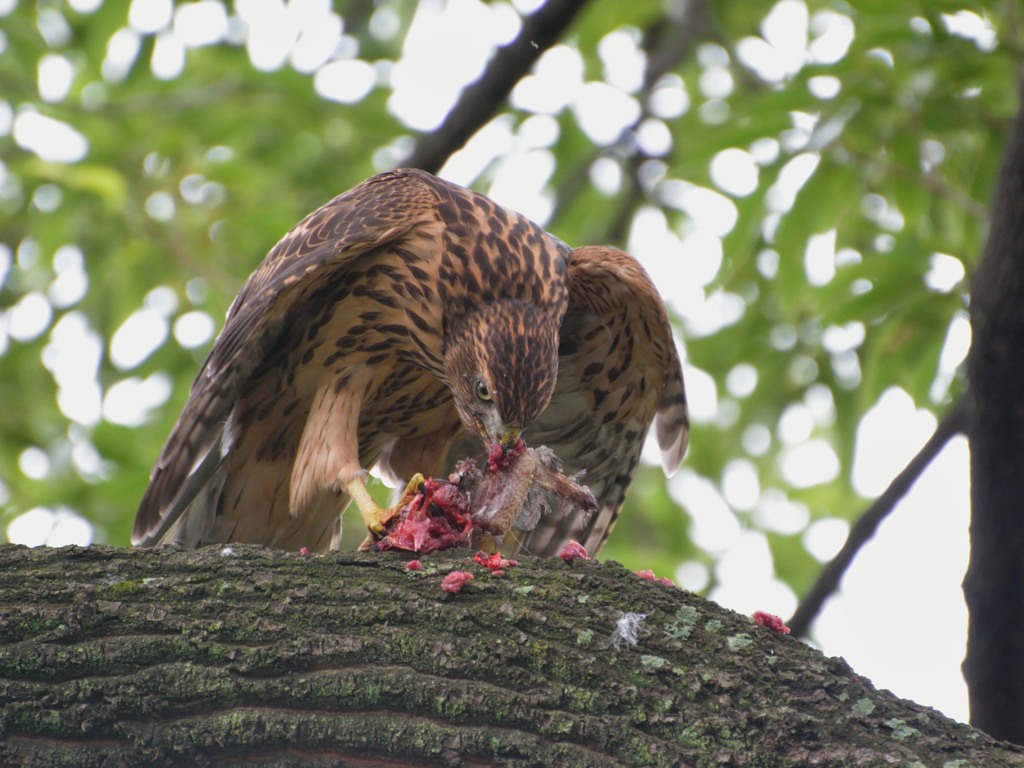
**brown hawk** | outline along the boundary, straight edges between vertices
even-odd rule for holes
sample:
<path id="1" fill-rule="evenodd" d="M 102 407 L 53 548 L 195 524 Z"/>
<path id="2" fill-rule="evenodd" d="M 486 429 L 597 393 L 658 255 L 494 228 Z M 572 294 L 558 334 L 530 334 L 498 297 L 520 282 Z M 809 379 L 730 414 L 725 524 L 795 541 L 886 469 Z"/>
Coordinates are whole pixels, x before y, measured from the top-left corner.
<path id="1" fill-rule="evenodd" d="M 456 460 L 496 444 L 509 448 L 528 427 L 530 442 L 550 446 L 572 473 L 582 470 L 602 509 L 591 519 L 544 519 L 521 546 L 528 552 L 550 555 L 568 538 L 578 538 L 593 554 L 605 540 L 619 510 L 653 420 L 667 473 L 677 468 L 687 445 L 688 421 L 682 374 L 664 306 L 646 273 L 630 255 L 608 248 L 570 249 L 529 220 L 476 193 L 417 170 L 402 169 L 373 177 L 308 215 L 273 248 L 242 289 L 155 466 L 135 520 L 133 542 L 138 545 L 177 542 L 187 546 L 246 541 L 289 549 L 326 550 L 340 540 L 340 512 L 354 498 L 370 530 L 379 531 L 384 514 L 365 490 L 366 469 L 376 465 L 389 478 L 447 474 Z"/>

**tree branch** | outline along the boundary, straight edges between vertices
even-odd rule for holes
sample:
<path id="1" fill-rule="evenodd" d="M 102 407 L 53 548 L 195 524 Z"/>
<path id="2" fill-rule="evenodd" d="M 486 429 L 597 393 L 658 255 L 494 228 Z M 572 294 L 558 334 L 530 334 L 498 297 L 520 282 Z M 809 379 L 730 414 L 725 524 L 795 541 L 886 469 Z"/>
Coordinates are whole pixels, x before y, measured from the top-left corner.
<path id="1" fill-rule="evenodd" d="M 794 635 L 804 637 L 826 600 L 837 588 L 841 579 L 859 551 L 874 535 L 881 522 L 888 516 L 950 439 L 966 431 L 967 411 L 967 398 L 961 397 L 954 404 L 937 426 L 933 434 L 921 449 L 875 501 L 854 524 L 842 549 L 822 570 L 817 580 L 801 601 L 789 624 Z"/>
<path id="2" fill-rule="evenodd" d="M 577 767 L 719 765 L 825 766 L 969 764 L 995 767 L 1020 765 L 1024 750 L 1003 745 L 930 710 L 879 691 L 837 660 L 682 590 L 640 579 L 616 563 L 525 559 L 497 577 L 456 551 L 422 559 L 423 571 L 407 571 L 406 558 L 355 552 L 305 557 L 246 545 L 193 551 L 93 548 L 37 549 L 0 545 L 0 765 L 91 766 L 267 765 L 341 766 L 550 766 Z M 442 577 L 455 567 L 476 574 L 458 595 L 441 591 Z"/>
<path id="3" fill-rule="evenodd" d="M 557 195 L 551 221 L 556 222 L 589 179 L 589 168 L 599 158 L 615 152 L 623 155 L 624 175 L 627 187 L 600 240 L 605 243 L 622 244 L 625 240 L 633 215 L 646 194 L 638 174 L 644 162 L 653 158 L 636 145 L 635 133 L 642 122 L 650 117 L 649 98 L 651 92 L 659 80 L 691 56 L 697 44 L 712 28 L 710 8 L 707 0 L 691 0 L 684 4 L 680 12 L 661 17 L 646 29 L 643 36 L 643 47 L 647 61 L 641 91 L 641 112 L 637 119 L 624 129 L 615 142 L 607 147 L 598 147 L 571 172 Z"/>
<path id="4" fill-rule="evenodd" d="M 456 104 L 439 127 L 430 133 L 420 136 L 412 153 L 402 164 L 436 173 L 453 153 L 462 147 L 471 136 L 492 118 L 518 81 L 525 76 L 543 53 L 557 42 L 585 4 L 587 0 L 549 0 L 542 7 L 526 18 L 516 39 L 496 52 L 480 79 L 466 88 Z"/>

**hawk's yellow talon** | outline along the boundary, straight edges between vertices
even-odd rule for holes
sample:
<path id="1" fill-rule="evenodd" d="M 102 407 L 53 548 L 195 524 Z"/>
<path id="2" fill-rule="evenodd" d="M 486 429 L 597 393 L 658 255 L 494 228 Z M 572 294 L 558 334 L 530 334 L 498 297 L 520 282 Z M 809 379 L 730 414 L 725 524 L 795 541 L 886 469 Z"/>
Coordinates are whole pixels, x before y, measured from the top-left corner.
<path id="1" fill-rule="evenodd" d="M 360 476 L 349 481 L 345 486 L 346 491 L 359 508 L 365 525 L 373 535 L 379 538 L 386 533 L 386 525 L 399 511 L 406 504 L 418 493 L 425 480 L 422 474 L 416 473 L 410 479 L 397 504 L 389 509 L 380 507 L 373 498 L 366 487 L 365 482 Z"/>
<path id="2" fill-rule="evenodd" d="M 365 525 L 372 533 L 379 536 L 385 533 L 385 524 L 394 514 L 394 510 L 384 509 L 379 506 L 368 491 L 364 480 L 360 477 L 356 477 L 345 484 L 346 491 L 359 508 Z"/>
<path id="3" fill-rule="evenodd" d="M 420 473 L 415 473 L 410 479 L 395 509 L 399 509 L 406 504 L 420 492 L 420 488 L 425 482 L 424 476 Z"/>

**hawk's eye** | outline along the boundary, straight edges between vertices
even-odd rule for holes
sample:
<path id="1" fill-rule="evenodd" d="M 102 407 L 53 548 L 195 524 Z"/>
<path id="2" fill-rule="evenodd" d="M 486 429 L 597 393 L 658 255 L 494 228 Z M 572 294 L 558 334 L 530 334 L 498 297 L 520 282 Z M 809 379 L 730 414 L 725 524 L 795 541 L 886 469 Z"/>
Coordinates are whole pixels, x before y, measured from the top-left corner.
<path id="1" fill-rule="evenodd" d="M 486 383 L 482 380 L 478 380 L 476 384 L 476 394 L 479 399 L 483 401 L 490 401 L 492 398 L 490 391 Z"/>

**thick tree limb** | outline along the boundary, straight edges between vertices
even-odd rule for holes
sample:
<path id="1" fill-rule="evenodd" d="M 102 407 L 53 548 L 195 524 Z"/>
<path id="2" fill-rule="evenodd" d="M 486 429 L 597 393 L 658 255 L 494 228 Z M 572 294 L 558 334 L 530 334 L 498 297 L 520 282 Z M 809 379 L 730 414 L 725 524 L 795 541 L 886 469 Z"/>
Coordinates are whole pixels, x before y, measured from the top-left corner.
<path id="1" fill-rule="evenodd" d="M 1020 344 L 1024 336 L 1024 110 L 1020 111 L 1011 128 L 991 206 L 992 214 L 988 243 L 972 280 L 971 311 L 972 345 L 968 360 L 968 377 L 973 407 L 969 427 L 971 454 L 971 554 L 963 588 L 969 611 L 967 655 L 962 669 L 968 684 L 972 723 L 998 737 L 1024 744 L 1024 591 L 1024 440 L 1024 368 Z"/>
<path id="2" fill-rule="evenodd" d="M 882 521 L 888 516 L 950 439 L 966 431 L 967 421 L 967 402 L 964 397 L 956 402 L 939 423 L 931 437 L 901 472 L 894 478 L 886 489 L 854 524 L 842 549 L 822 570 L 814 584 L 801 601 L 789 624 L 794 635 L 801 637 L 806 635 L 828 597 L 838 588 L 840 581 L 860 549 L 873 537 Z"/>
<path id="3" fill-rule="evenodd" d="M 516 39 L 496 52 L 480 79 L 466 88 L 456 104 L 440 126 L 432 132 L 420 136 L 412 153 L 402 164 L 436 173 L 450 156 L 464 145 L 472 135 L 491 119 L 519 80 L 526 75 L 542 54 L 559 40 L 578 13 L 586 5 L 586 0 L 549 0 L 542 7 L 526 18 Z"/>
<path id="4" fill-rule="evenodd" d="M 0 546 L 0 764 L 62 766 L 281 765 L 402 766 L 646 766 L 951 764 L 1020 766 L 1024 750 L 998 744 L 973 729 L 872 687 L 843 663 L 681 590 L 639 579 L 615 563 L 528 560 L 497 577 L 455 553 L 424 560 L 424 571 L 407 572 L 405 558 L 351 553 L 304 557 L 246 546 L 223 550 L 32 549 Z M 477 576 L 458 595 L 441 592 L 441 578 L 453 568 L 467 568 Z M 611 641 L 625 611 L 644 615 L 633 640 Z"/>

